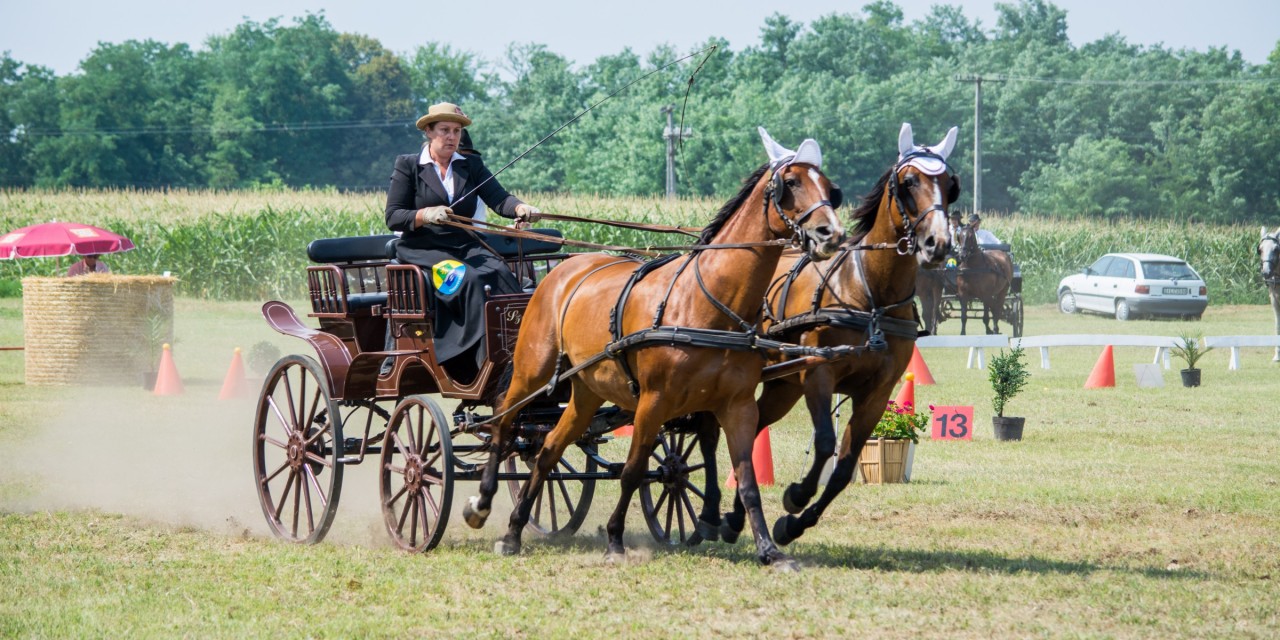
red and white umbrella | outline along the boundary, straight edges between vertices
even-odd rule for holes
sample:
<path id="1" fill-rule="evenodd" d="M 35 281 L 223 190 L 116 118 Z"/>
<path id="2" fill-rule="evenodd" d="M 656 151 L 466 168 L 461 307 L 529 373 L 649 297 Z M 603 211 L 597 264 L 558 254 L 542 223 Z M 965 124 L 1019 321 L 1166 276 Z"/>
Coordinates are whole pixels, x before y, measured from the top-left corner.
<path id="1" fill-rule="evenodd" d="M 134 243 L 125 237 L 91 225 L 63 222 L 50 222 L 17 229 L 0 237 L 0 259 L 36 257 L 51 257 L 71 255 L 91 255 L 124 252 L 135 248 Z"/>

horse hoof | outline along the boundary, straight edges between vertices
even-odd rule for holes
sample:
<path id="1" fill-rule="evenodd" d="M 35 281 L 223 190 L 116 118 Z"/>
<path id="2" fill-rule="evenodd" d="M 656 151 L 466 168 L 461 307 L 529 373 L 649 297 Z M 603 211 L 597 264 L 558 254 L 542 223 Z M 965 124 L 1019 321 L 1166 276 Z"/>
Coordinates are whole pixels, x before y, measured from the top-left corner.
<path id="1" fill-rule="evenodd" d="M 779 545 L 785 546 L 794 541 L 795 537 L 791 536 L 788 531 L 789 522 L 795 519 L 793 516 L 784 516 L 775 521 L 772 533 L 775 543 Z"/>
<path id="2" fill-rule="evenodd" d="M 514 556 L 520 554 L 520 546 L 519 542 L 510 541 L 503 539 L 495 543 L 494 552 L 502 556 Z"/>
<path id="3" fill-rule="evenodd" d="M 801 485 L 792 482 L 783 493 L 782 498 L 782 502 L 785 510 L 791 514 L 798 514 L 802 512 L 807 505 L 808 500 L 798 500 L 793 497 L 793 492 L 801 490 Z"/>
<path id="4" fill-rule="evenodd" d="M 626 562 L 626 554 L 625 550 L 619 551 L 610 550 L 606 552 L 604 559 L 605 559 L 606 563 L 613 564 L 621 564 Z"/>
<path id="5" fill-rule="evenodd" d="M 733 529 L 727 522 L 722 522 L 719 528 L 719 539 L 723 542 L 731 545 L 736 543 L 742 531 Z"/>
<path id="6" fill-rule="evenodd" d="M 710 542 L 715 542 L 719 540 L 720 536 L 720 530 L 718 525 L 710 523 L 700 518 L 695 523 L 695 534 L 700 540 L 704 540 Z M 691 540 L 694 538 L 691 535 Z"/>
<path id="7" fill-rule="evenodd" d="M 474 529 L 479 529 L 483 527 L 490 513 L 489 509 L 481 510 L 477 509 L 475 505 L 478 503 L 479 498 L 476 496 L 471 496 L 463 507 L 463 517 L 468 526 Z"/>

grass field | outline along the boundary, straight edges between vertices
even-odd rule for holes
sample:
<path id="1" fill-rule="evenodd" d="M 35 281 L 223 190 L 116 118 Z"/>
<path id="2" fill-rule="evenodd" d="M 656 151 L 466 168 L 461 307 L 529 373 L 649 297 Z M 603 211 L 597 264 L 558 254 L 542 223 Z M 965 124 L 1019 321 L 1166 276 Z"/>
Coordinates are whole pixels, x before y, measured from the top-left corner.
<path id="1" fill-rule="evenodd" d="M 751 544 L 709 544 L 677 551 L 653 548 L 637 508 L 628 522 L 629 563 L 605 564 L 602 525 L 617 495 L 613 485 L 599 486 L 591 516 L 577 536 L 563 544 L 528 539 L 525 556 L 501 559 L 490 551 L 506 522 L 499 513 L 478 533 L 454 517 L 442 546 L 424 556 L 408 556 L 389 548 L 378 511 L 374 464 L 348 469 L 337 522 L 326 543 L 307 548 L 270 540 L 253 490 L 249 441 L 254 400 L 216 400 L 233 348 L 268 340 L 287 353 L 307 353 L 304 343 L 271 333 L 253 304 L 179 299 L 174 354 L 188 391 L 181 397 L 156 397 L 133 387 L 31 388 L 24 386 L 21 352 L 0 352 L 0 523 L 0 634 L 7 637 L 867 637 L 877 638 L 1146 637 L 1274 638 L 1280 633 L 1280 434 L 1274 415 L 1280 393 L 1280 368 L 1265 349 L 1245 349 L 1241 371 L 1228 371 L 1226 351 L 1205 357 L 1202 388 L 1184 389 L 1171 369 L 1162 388 L 1137 389 L 1132 365 L 1151 361 L 1151 349 L 1116 348 L 1116 389 L 1082 390 L 1099 348 L 1055 348 L 1050 371 L 1031 352 L 1031 384 L 1007 409 L 1028 419 L 1023 442 L 995 442 L 985 372 L 966 369 L 964 350 L 926 349 L 923 353 L 939 385 L 916 389 L 919 404 L 974 404 L 978 428 L 973 442 L 920 442 L 910 485 L 852 486 L 833 504 L 818 527 L 787 548 L 805 567 L 799 575 L 779 575 L 756 564 Z M 1273 331 L 1269 308 L 1211 306 L 1202 322 L 1117 321 L 1095 316 L 1063 316 L 1047 305 L 1027 310 L 1026 333 L 1263 334 Z M 794 480 L 807 462 L 808 417 L 799 409 L 771 431 L 779 483 Z M 0 299 L 0 346 L 22 344 L 21 299 Z M 764 490 L 769 521 L 783 513 L 777 487 Z M 475 491 L 464 484 L 454 505 Z"/>

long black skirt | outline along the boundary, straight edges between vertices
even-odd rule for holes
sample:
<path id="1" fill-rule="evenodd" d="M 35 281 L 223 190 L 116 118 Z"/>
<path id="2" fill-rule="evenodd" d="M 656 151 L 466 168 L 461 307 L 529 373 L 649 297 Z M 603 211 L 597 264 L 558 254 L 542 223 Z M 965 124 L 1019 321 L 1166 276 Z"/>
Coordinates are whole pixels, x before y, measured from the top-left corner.
<path id="1" fill-rule="evenodd" d="M 443 363 L 460 355 L 470 352 L 479 366 L 487 356 L 480 345 L 484 335 L 483 305 L 487 285 L 491 296 L 521 292 L 519 283 L 504 261 L 476 242 L 447 250 L 406 247 L 402 244 L 397 247 L 397 258 L 403 263 L 416 264 L 422 268 L 435 297 L 436 307 L 434 339 L 438 361 Z"/>

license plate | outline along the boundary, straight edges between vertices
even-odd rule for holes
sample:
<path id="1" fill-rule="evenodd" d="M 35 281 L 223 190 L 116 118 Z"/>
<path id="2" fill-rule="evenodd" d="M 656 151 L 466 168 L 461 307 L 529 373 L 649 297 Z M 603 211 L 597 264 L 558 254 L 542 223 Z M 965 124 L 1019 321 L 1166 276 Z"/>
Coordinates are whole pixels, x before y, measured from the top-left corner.
<path id="1" fill-rule="evenodd" d="M 1189 293 L 1189 289 L 1185 287 L 1164 287 L 1162 290 L 1164 295 L 1186 295 Z"/>

